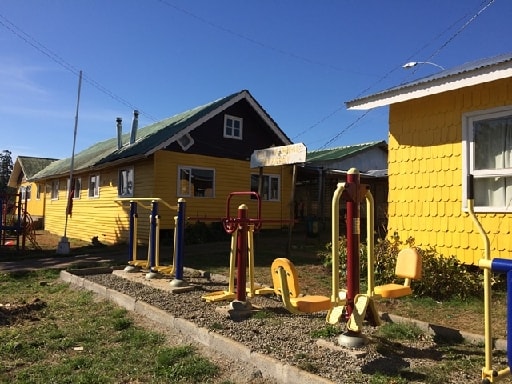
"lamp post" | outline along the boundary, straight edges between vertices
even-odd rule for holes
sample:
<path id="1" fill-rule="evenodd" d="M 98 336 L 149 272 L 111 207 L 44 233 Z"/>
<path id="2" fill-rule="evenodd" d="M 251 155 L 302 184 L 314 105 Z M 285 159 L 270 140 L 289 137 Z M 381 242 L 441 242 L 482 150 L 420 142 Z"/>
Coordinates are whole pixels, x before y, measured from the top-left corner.
<path id="1" fill-rule="evenodd" d="M 428 64 L 436 67 L 442 70 L 445 70 L 445 68 L 435 63 L 426 61 L 421 61 L 415 62 L 417 61 L 412 61 L 403 65 L 402 68 L 407 69 L 413 68 L 414 67 L 420 64 Z"/>

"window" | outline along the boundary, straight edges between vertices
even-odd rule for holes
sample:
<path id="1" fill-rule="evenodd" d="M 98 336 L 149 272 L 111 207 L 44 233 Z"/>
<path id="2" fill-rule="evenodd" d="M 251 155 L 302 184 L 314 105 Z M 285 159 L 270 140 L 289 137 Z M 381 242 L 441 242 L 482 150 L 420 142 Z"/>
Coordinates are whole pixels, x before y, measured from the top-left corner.
<path id="1" fill-rule="evenodd" d="M 467 208 L 467 175 L 471 173 L 474 177 L 474 199 L 475 211 L 500 212 L 512 211 L 512 107 L 483 111 L 473 112 L 464 115 L 463 120 L 463 157 L 464 161 L 463 198 L 464 207 Z"/>
<path id="2" fill-rule="evenodd" d="M 278 175 L 262 175 L 262 185 L 261 200 L 280 201 L 280 179 Z M 259 182 L 259 174 L 251 174 L 251 191 L 258 192 Z"/>
<path id="3" fill-rule="evenodd" d="M 26 186 L 24 187 L 20 187 L 21 198 L 23 202 L 26 200 L 28 200 L 27 201 L 31 199 L 31 186 Z"/>
<path id="4" fill-rule="evenodd" d="M 213 169 L 183 167 L 179 167 L 178 172 L 178 196 L 208 197 L 214 197 L 214 188 L 215 174 Z"/>
<path id="5" fill-rule="evenodd" d="M 134 176 L 134 172 L 132 167 L 127 169 L 119 169 L 118 196 L 120 197 L 133 197 Z"/>
<path id="6" fill-rule="evenodd" d="M 243 119 L 241 118 L 236 117 L 228 115 L 225 115 L 224 120 L 224 137 L 229 138 L 242 139 L 242 133 Z"/>
<path id="7" fill-rule="evenodd" d="M 194 140 L 189 133 L 186 134 L 177 139 L 178 144 L 179 144 L 183 151 L 185 151 L 191 147 L 194 143 Z"/>
<path id="8" fill-rule="evenodd" d="M 73 198 L 75 199 L 79 199 L 81 195 L 81 178 L 73 178 Z M 68 187 L 68 192 L 69 190 L 69 178 L 67 183 Z"/>
<path id="9" fill-rule="evenodd" d="M 40 200 L 41 194 L 42 185 L 41 184 L 37 184 L 36 191 L 36 199 L 39 200 Z"/>
<path id="10" fill-rule="evenodd" d="M 88 197 L 90 198 L 99 197 L 99 175 L 93 175 L 89 177 Z"/>
<path id="11" fill-rule="evenodd" d="M 59 189 L 59 181 L 57 180 L 53 180 L 51 186 L 51 198 L 52 200 L 56 200 L 58 199 Z"/>
<path id="12" fill-rule="evenodd" d="M 31 198 L 31 186 L 27 186 L 26 188 L 25 186 L 25 195 L 27 200 L 30 200 Z"/>

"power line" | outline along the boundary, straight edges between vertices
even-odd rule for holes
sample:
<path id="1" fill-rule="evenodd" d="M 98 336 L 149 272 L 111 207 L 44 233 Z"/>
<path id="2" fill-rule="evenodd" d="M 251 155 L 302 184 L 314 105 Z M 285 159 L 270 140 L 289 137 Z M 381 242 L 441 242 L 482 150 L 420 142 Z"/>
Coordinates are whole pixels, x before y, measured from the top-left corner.
<path id="1" fill-rule="evenodd" d="M 29 45 L 47 57 L 73 74 L 78 77 L 81 71 L 79 70 L 56 53 L 41 43 L 5 17 L 4 15 L 0 14 L 0 25 L 1 25 Z M 120 96 L 111 91 L 92 78 L 85 74 L 82 75 L 83 79 L 91 85 L 114 100 L 133 110 L 139 110 L 139 114 L 143 115 L 153 122 L 159 121 L 156 118 L 145 112 Z"/>
<path id="2" fill-rule="evenodd" d="M 493 4 L 495 0 L 488 0 L 481 3 L 482 4 L 486 4 L 480 9 L 460 28 L 427 59 L 430 60 L 449 44 L 483 12 L 491 5 Z M 318 149 L 323 149 L 336 140 L 344 133 L 354 126 L 366 116 L 372 109 L 370 109 L 360 116 L 337 134 L 321 147 Z M 355 98 L 359 97 L 391 75 L 395 70 L 401 69 L 401 65 L 394 68 L 389 71 L 383 76 L 371 85 L 359 93 Z M 462 20 L 466 18 L 468 13 L 460 18 L 433 39 L 431 41 L 435 40 L 451 29 Z M 410 59 L 423 50 L 431 43 L 429 42 L 409 57 L 406 61 Z M 320 121 L 325 121 L 326 119 L 334 114 L 333 113 Z M 305 133 L 307 131 L 303 131 L 301 134 Z M 314 127 L 315 125 L 308 129 L 308 130 Z"/>

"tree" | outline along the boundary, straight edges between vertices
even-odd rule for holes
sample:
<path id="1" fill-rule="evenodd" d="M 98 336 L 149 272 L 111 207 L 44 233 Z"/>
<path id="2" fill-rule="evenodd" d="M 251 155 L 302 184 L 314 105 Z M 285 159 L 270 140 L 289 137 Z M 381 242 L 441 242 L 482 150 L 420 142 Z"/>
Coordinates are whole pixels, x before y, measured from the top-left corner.
<path id="1" fill-rule="evenodd" d="M 0 194 L 8 193 L 11 192 L 11 188 L 8 187 L 8 182 L 13 169 L 13 163 L 10 150 L 4 150 L 0 155 Z"/>

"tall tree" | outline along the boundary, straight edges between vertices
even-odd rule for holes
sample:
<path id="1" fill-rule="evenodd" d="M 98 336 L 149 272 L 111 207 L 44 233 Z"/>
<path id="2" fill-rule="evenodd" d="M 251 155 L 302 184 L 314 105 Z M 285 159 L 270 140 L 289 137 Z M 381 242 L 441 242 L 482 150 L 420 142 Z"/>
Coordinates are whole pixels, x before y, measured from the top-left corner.
<path id="1" fill-rule="evenodd" d="M 4 150 L 0 155 L 0 194 L 6 193 L 10 191 L 10 189 L 8 186 L 8 182 L 13 169 L 13 163 L 10 150 Z"/>

